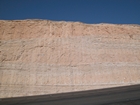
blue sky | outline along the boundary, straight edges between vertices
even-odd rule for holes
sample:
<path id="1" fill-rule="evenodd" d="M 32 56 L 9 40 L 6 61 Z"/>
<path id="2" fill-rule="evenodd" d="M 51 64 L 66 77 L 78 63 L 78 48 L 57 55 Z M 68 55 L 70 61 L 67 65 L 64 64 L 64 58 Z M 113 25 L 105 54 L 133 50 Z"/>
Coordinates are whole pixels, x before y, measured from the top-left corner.
<path id="1" fill-rule="evenodd" d="M 125 24 L 140 24 L 140 0 L 0 0 L 0 19 L 3 20 L 12 20 L 31 19 L 44 19 L 60 21 L 62 20 L 67 21 L 78 21 L 86 23 L 106 23 Z"/>

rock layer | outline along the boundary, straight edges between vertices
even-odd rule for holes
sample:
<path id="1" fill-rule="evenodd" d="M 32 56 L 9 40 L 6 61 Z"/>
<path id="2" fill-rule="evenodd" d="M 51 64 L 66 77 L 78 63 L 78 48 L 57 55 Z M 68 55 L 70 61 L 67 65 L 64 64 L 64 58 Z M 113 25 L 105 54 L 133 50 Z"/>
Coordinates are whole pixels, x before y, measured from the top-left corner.
<path id="1" fill-rule="evenodd" d="M 104 24 L 86 24 L 78 22 L 68 22 L 60 21 L 60 22 L 45 20 L 25 20 L 7 21 L 1 20 L 0 23 L 0 98 L 24 96 L 37 95 L 58 93 L 67 92 L 88 90 L 112 87 L 136 84 L 140 84 L 140 25 L 126 25 Z"/>

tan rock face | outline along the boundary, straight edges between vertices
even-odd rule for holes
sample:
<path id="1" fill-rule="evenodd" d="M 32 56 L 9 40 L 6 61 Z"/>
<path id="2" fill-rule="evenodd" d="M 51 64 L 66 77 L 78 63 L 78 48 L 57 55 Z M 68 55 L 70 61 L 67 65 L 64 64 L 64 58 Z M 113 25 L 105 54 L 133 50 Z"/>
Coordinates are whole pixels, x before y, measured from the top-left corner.
<path id="1" fill-rule="evenodd" d="M 125 25 L 103 24 L 85 24 L 77 22 L 59 22 L 43 20 L 33 20 L 11 21 L 5 21 L 1 20 L 0 23 L 0 98 L 10 97 L 25 96 L 47 94 L 67 92 L 87 90 L 96 89 L 119 86 L 136 84 L 140 84 L 140 25 Z"/>

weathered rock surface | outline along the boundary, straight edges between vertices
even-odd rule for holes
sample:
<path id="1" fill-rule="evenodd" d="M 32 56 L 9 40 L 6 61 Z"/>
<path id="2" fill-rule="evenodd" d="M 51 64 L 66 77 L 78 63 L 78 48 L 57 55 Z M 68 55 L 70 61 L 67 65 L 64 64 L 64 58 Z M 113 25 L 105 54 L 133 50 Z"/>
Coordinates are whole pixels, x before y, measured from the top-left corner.
<path id="1" fill-rule="evenodd" d="M 0 98 L 9 97 L 25 96 L 47 94 L 57 93 L 86 90 L 104 88 L 118 86 L 137 84 L 140 84 L 140 25 L 125 25 L 103 24 L 85 24 L 77 22 L 59 22 L 44 20 L 33 20 L 11 21 L 7 21 L 1 20 L 0 23 Z"/>

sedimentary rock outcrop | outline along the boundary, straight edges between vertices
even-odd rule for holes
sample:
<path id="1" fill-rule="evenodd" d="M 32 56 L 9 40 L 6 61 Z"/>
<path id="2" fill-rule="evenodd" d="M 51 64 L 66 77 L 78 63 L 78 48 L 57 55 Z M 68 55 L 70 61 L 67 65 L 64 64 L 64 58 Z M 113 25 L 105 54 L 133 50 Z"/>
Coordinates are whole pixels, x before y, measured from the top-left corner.
<path id="1" fill-rule="evenodd" d="M 87 24 L 76 22 L 65 22 L 61 21 L 59 22 L 44 20 L 37 20 L 7 21 L 1 20 L 0 23 L 0 98 L 36 95 L 58 93 L 66 92 L 87 90 L 103 88 L 119 86 L 136 84 L 140 84 L 140 25 L 125 25 L 103 24 Z"/>

